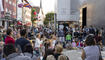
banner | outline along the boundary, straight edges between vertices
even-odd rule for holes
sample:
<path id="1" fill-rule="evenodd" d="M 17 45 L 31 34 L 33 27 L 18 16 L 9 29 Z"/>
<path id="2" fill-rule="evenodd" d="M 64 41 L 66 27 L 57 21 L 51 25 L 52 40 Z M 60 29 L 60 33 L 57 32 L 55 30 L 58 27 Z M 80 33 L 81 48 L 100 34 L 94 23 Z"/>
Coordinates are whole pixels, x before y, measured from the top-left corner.
<path id="1" fill-rule="evenodd" d="M 24 4 L 23 7 L 26 7 L 31 8 L 31 5 L 29 4 Z"/>
<path id="2" fill-rule="evenodd" d="M 4 11 L 3 6 L 2 0 L 0 0 L 0 11 Z"/>

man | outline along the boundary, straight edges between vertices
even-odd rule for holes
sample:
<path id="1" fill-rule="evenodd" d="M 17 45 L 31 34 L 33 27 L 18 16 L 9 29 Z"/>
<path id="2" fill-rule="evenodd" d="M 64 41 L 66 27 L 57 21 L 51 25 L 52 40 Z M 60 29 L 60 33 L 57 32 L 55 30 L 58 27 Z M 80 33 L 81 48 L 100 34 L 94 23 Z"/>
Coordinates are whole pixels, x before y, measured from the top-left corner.
<path id="1" fill-rule="evenodd" d="M 59 30 L 58 34 L 59 40 L 59 41 L 63 43 L 65 39 L 64 37 L 64 35 L 65 37 L 64 32 L 63 29 Z"/>
<path id="2" fill-rule="evenodd" d="M 26 34 L 27 34 L 26 29 L 22 29 L 22 30 L 20 30 L 20 35 L 22 36 L 19 39 L 16 40 L 15 45 L 16 45 L 16 47 L 18 47 L 19 49 L 21 49 L 22 53 L 24 48 L 24 47 L 26 44 L 32 44 L 30 43 L 31 42 L 26 39 Z M 20 48 L 19 47 L 20 47 Z"/>

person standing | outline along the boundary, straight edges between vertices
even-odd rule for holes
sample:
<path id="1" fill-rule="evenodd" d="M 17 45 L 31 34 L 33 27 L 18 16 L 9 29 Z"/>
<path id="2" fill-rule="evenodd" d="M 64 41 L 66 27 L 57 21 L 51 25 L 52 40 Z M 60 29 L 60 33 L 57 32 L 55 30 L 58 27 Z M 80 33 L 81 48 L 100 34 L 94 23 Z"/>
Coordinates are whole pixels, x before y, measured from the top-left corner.
<path id="1" fill-rule="evenodd" d="M 15 41 L 13 37 L 13 33 L 12 29 L 8 28 L 6 32 L 7 36 L 5 39 L 5 44 L 15 44 Z"/>
<path id="2" fill-rule="evenodd" d="M 60 29 L 58 33 L 59 41 L 63 43 L 65 39 L 64 37 L 65 37 L 63 29 L 61 29 L 61 31 Z"/>
<path id="3" fill-rule="evenodd" d="M 21 31 L 20 29 L 20 33 L 21 37 L 18 39 L 17 39 L 15 43 L 16 47 L 17 47 L 20 49 L 21 47 L 21 50 L 23 53 L 24 47 L 26 44 L 31 44 L 29 40 L 26 39 L 27 33 L 26 29 L 22 29 Z M 20 48 L 19 48 L 19 47 L 20 47 Z"/>
<path id="4" fill-rule="evenodd" d="M 72 43 L 72 37 L 70 33 L 69 32 L 66 36 L 66 42 L 69 43 L 69 42 Z"/>
<path id="5" fill-rule="evenodd" d="M 7 38 L 6 31 L 5 29 L 3 32 L 3 36 L 2 34 L 3 38 L 3 42 L 5 42 L 6 36 Z"/>
<path id="6" fill-rule="evenodd" d="M 96 44 L 101 47 L 102 50 L 103 47 L 102 41 L 102 37 L 101 33 L 97 33 L 99 34 L 95 36 Z"/>

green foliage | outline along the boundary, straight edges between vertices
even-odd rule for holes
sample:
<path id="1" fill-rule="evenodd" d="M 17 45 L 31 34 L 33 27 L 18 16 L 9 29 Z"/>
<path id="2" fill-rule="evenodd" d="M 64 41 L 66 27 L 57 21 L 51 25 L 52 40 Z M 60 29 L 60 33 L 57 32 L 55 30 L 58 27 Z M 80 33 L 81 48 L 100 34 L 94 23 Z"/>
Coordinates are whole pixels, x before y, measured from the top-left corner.
<path id="1" fill-rule="evenodd" d="M 54 14 L 56 13 L 51 12 L 49 13 L 48 14 L 47 12 L 46 17 L 44 21 L 44 24 L 47 25 L 48 25 L 49 21 L 50 22 L 54 23 Z"/>
<path id="2" fill-rule="evenodd" d="M 35 13 L 33 12 L 37 11 L 33 8 L 32 7 L 31 18 L 32 23 L 36 20 L 38 19 L 34 18 L 37 16 L 33 14 Z"/>

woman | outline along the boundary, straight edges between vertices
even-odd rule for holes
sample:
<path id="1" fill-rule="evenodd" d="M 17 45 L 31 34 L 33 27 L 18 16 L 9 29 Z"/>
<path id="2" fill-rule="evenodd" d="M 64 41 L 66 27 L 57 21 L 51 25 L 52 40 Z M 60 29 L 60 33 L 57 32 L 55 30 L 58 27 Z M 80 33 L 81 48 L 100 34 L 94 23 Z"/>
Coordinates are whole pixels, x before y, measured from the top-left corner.
<path id="1" fill-rule="evenodd" d="M 49 55 L 49 57 L 48 55 L 46 60 L 56 60 L 54 56 L 53 55 Z"/>
<path id="2" fill-rule="evenodd" d="M 7 37 L 5 39 L 5 44 L 15 44 L 15 41 L 13 37 L 11 36 L 13 36 L 13 32 L 12 29 L 8 28 L 10 29 L 7 29 L 6 34 L 7 32 Z"/>
<path id="3" fill-rule="evenodd" d="M 42 60 L 46 60 L 47 56 L 52 55 L 54 55 L 54 53 L 53 49 L 47 49 L 44 56 Z"/>
<path id="4" fill-rule="evenodd" d="M 61 55 L 62 55 L 63 48 L 62 45 L 58 44 L 57 46 L 56 44 L 54 56 L 56 59 L 57 60 L 59 59 L 57 58 Z"/>
<path id="5" fill-rule="evenodd" d="M 89 37 L 88 35 L 85 42 L 86 46 L 83 50 L 82 53 L 81 57 L 82 59 L 83 60 L 99 60 L 100 52 L 98 46 L 95 45 L 95 43 L 96 43 L 94 38 L 93 35 L 89 35 Z"/>
<path id="6" fill-rule="evenodd" d="M 69 60 L 69 58 L 68 57 L 64 55 L 60 55 L 58 58 L 58 60 Z"/>

